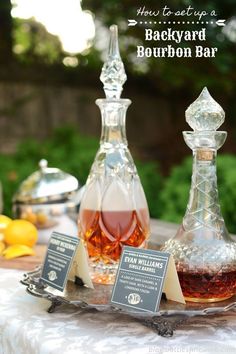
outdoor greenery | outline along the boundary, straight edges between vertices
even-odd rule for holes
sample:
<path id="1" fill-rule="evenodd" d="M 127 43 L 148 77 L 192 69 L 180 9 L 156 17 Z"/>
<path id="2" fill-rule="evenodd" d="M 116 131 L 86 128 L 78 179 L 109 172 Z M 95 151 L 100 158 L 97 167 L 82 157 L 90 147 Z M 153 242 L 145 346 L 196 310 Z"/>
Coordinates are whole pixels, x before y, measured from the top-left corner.
<path id="1" fill-rule="evenodd" d="M 151 46 L 166 46 L 165 42 L 158 43 L 154 41 L 144 42 L 144 28 L 139 26 L 127 27 L 128 19 L 142 19 L 136 16 L 137 10 L 144 5 L 134 0 L 121 1 L 111 0 L 105 0 L 101 2 L 92 0 L 85 0 L 81 2 L 83 10 L 87 10 L 93 13 L 96 27 L 96 34 L 93 45 L 82 53 L 76 55 L 79 66 L 69 68 L 62 64 L 63 58 L 71 54 L 64 53 L 58 38 L 48 33 L 43 25 L 32 19 L 23 20 L 10 17 L 12 4 L 10 0 L 4 0 L 0 6 L 0 11 L 4 20 L 0 21 L 1 44 L 0 49 L 0 61 L 4 58 L 11 58 L 6 64 L 14 63 L 15 70 L 8 73 L 9 77 L 13 75 L 22 79 L 21 71 L 23 66 L 26 75 L 30 75 L 32 81 L 39 80 L 37 70 L 32 70 L 33 67 L 41 66 L 41 82 L 46 78 L 52 82 L 57 80 L 60 75 L 60 82 L 71 80 L 71 70 L 75 75 L 76 84 L 81 82 L 81 76 L 85 71 L 97 76 L 97 70 L 101 67 L 105 47 L 98 49 L 97 42 L 106 28 L 113 23 L 117 23 L 119 27 L 120 39 L 119 39 L 122 58 L 124 59 L 129 78 L 145 80 L 145 86 L 151 90 L 157 88 L 161 94 L 166 94 L 180 89 L 188 94 L 188 88 L 192 86 L 192 91 L 198 92 L 204 85 L 214 89 L 222 94 L 222 88 L 229 96 L 233 96 L 234 84 L 236 79 L 235 60 L 236 49 L 235 42 L 234 22 L 225 30 L 219 26 L 207 25 L 207 39 L 204 43 L 204 47 L 218 47 L 216 58 L 178 58 L 141 58 L 137 59 L 136 52 L 137 45 Z M 213 9 L 217 15 L 215 19 L 224 19 L 228 21 L 235 21 L 234 17 L 236 13 L 235 0 L 218 1 L 210 0 L 203 4 L 195 0 L 172 0 L 168 2 L 168 6 L 172 11 L 183 10 L 190 6 L 197 11 L 206 11 L 210 13 Z M 145 9 L 154 11 L 161 10 L 166 5 L 166 1 L 145 0 Z M 191 23 L 187 25 L 181 25 L 181 30 L 199 30 L 199 25 Z M 195 41 L 176 44 L 172 41 L 173 46 L 186 46 L 194 48 L 197 43 Z M 57 75 L 48 75 L 48 71 L 43 71 L 45 67 L 56 70 Z M 158 30 L 166 29 L 165 24 L 158 25 Z M 205 16 L 202 20 L 211 22 L 211 17 Z M 167 19 L 172 21 L 177 19 L 172 15 Z M 145 20 L 154 20 L 150 16 L 146 16 Z M 165 20 L 160 13 L 158 20 Z M 179 29 L 178 24 L 177 26 L 172 29 Z"/>
<path id="2" fill-rule="evenodd" d="M 70 126 L 65 126 L 55 130 L 54 134 L 48 139 L 41 142 L 34 139 L 24 139 L 17 149 L 15 154 L 6 156 L 2 154 L 0 156 L 0 162 L 1 166 L 0 173 L 0 180 L 3 186 L 4 208 L 4 213 L 11 216 L 12 202 L 12 198 L 20 183 L 34 171 L 38 169 L 38 162 L 43 158 L 47 159 L 50 166 L 59 168 L 72 174 L 77 177 L 82 185 L 85 183 L 92 163 L 99 146 L 97 139 L 79 134 L 76 129 Z M 145 163 L 137 160 L 136 163 L 154 217 L 160 215 L 160 204 L 158 203 L 159 195 L 158 191 L 161 189 L 162 179 L 158 171 L 158 167 L 155 162 Z"/>
<path id="3" fill-rule="evenodd" d="M 160 13 L 156 18 L 148 16 L 144 17 L 137 16 L 137 9 L 145 7 L 145 10 L 155 11 L 160 10 L 166 5 L 173 11 L 183 10 L 190 6 L 196 11 L 201 11 L 206 10 L 209 14 L 213 9 L 217 15 L 216 19 L 224 19 L 231 20 L 236 13 L 235 0 L 230 0 L 220 1 L 210 0 L 204 3 L 194 0 L 172 0 L 167 2 L 163 0 L 158 1 L 154 0 L 146 0 L 145 3 L 140 3 L 134 0 L 123 1 L 107 0 L 100 2 L 92 0 L 83 0 L 82 4 L 83 8 L 93 12 L 97 21 L 108 27 L 113 23 L 117 23 L 119 27 L 121 52 L 129 72 L 135 74 L 135 76 L 144 76 L 153 87 L 158 87 L 159 92 L 167 93 L 173 90 L 178 89 L 186 90 L 190 87 L 194 90 L 199 91 L 203 86 L 214 87 L 215 90 L 222 90 L 223 86 L 227 93 L 233 93 L 235 78 L 235 63 L 236 46 L 232 38 L 233 32 L 228 31 L 224 32 L 221 27 L 208 25 L 206 28 L 207 34 L 207 38 L 206 42 L 196 43 L 208 47 L 218 47 L 218 52 L 216 58 L 200 58 L 196 59 L 194 56 L 190 58 L 174 58 L 174 66 L 172 58 L 141 58 L 137 61 L 136 52 L 137 45 L 143 45 L 146 47 L 166 46 L 166 42 L 161 42 L 151 41 L 145 42 L 144 37 L 144 28 L 141 26 L 127 27 L 127 20 L 131 19 L 147 21 L 151 20 L 166 21 Z M 194 22 L 194 24 L 181 24 L 181 30 L 198 30 L 202 28 Z M 176 45 L 172 40 L 170 44 L 177 48 L 181 46 L 195 48 L 196 42 L 183 42 Z M 155 30 L 162 30 L 166 29 L 166 25 L 162 23 L 155 27 L 149 26 Z M 172 15 L 168 17 L 168 21 L 176 21 L 176 17 Z M 208 21 L 212 20 L 211 16 L 206 16 L 200 20 Z M 179 30 L 180 28 L 178 24 L 170 26 L 175 30 Z M 194 19 L 190 17 L 191 21 Z"/>
<path id="4" fill-rule="evenodd" d="M 50 166 L 60 168 L 78 177 L 81 184 L 85 183 L 86 179 L 98 145 L 98 141 L 94 138 L 88 138 L 80 135 L 71 127 L 63 127 L 56 130 L 52 137 L 42 142 L 32 139 L 23 140 L 14 154 L 6 156 L 1 153 L 0 158 L 1 167 L 0 174 L 0 180 L 3 186 L 4 208 L 4 214 L 11 215 L 12 204 L 11 200 L 20 183 L 34 171 L 38 169 L 38 164 L 40 159 L 44 158 L 48 160 Z"/>
<path id="5" fill-rule="evenodd" d="M 63 58 L 62 51 L 62 47 L 58 37 L 54 36 L 47 32 L 46 28 L 41 24 L 32 19 L 24 20 L 16 18 L 14 20 L 13 33 L 12 33 L 14 45 L 13 50 L 15 54 L 21 62 L 28 64 L 36 64 L 37 62 L 41 62 L 47 64 L 52 64 L 60 62 Z"/>
<path id="6" fill-rule="evenodd" d="M 42 142 L 31 139 L 24 140 L 19 146 L 15 154 L 8 156 L 0 155 L 0 180 L 3 186 L 4 204 L 4 213 L 11 216 L 12 198 L 18 187 L 21 182 L 34 171 L 38 168 L 38 163 L 41 158 L 45 158 L 49 161 L 49 165 L 58 167 L 76 176 L 82 185 L 86 182 L 87 177 L 96 152 L 98 148 L 98 140 L 94 138 L 82 136 L 72 127 L 68 126 L 66 127 L 58 128 L 50 138 Z M 173 168 L 169 176 L 165 178 L 160 173 L 157 162 L 145 162 L 135 159 L 135 161 L 145 192 L 149 206 L 151 216 L 165 220 L 180 223 L 185 212 L 191 180 L 192 166 L 192 158 L 188 157 L 180 165 Z M 236 202 L 236 157 L 229 155 L 219 155 L 217 159 L 218 177 L 220 200 L 223 214 L 228 228 L 232 233 L 236 233 L 236 214 L 235 210 Z"/>

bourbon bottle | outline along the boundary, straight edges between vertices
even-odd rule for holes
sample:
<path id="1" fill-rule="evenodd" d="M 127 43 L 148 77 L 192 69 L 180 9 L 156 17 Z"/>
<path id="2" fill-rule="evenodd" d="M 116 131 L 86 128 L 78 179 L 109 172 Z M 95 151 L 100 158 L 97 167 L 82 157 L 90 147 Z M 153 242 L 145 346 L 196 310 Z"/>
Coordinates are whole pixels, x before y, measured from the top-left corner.
<path id="1" fill-rule="evenodd" d="M 211 96 L 205 87 L 197 100 L 186 110 L 186 119 L 188 123 L 194 131 L 182 132 L 186 143 L 193 151 L 193 172 L 189 200 L 183 222 L 174 238 L 166 242 L 163 250 L 173 253 L 181 286 L 186 300 L 196 302 L 212 302 L 224 300 L 232 296 L 236 293 L 236 244 L 227 231 L 220 207 L 218 196 L 216 169 L 216 158 L 217 150 L 222 146 L 225 141 L 227 133 L 224 131 L 217 131 L 218 127 L 223 123 L 225 115 L 223 109 Z"/>
<path id="2" fill-rule="evenodd" d="M 122 249 L 126 245 L 137 247 L 145 247 L 149 234 L 149 212 L 143 189 L 127 144 L 125 124 L 126 111 L 131 102 L 129 99 L 121 99 L 122 86 L 126 80 L 126 76 L 123 63 L 120 56 L 118 42 L 117 26 L 113 25 L 110 29 L 111 36 L 108 59 L 103 66 L 100 78 L 104 85 L 106 99 L 97 99 L 96 104 L 100 107 L 102 118 L 102 130 L 99 148 L 86 183 L 85 192 L 81 202 L 79 217 L 79 235 L 84 241 L 88 251 L 92 278 L 94 282 L 105 284 L 113 284 Z"/>

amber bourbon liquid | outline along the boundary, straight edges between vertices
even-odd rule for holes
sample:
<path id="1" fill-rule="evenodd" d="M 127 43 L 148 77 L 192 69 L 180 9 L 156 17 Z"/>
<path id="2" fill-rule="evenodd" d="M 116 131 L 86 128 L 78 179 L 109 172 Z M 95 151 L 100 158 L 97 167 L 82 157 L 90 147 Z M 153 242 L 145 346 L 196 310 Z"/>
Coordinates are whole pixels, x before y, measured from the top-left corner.
<path id="1" fill-rule="evenodd" d="M 148 219 L 149 221 L 148 211 L 144 209 L 139 210 L 138 213 L 134 210 L 116 211 L 100 211 L 85 209 L 81 211 L 80 221 L 82 226 L 83 238 L 86 243 L 89 256 L 93 264 L 98 264 L 103 265 L 104 270 L 107 265 L 108 274 L 110 269 L 112 273 L 112 267 L 117 268 L 118 263 L 120 258 L 123 246 L 141 247 L 145 247 L 147 238 L 149 234 L 149 228 Z M 98 275 L 93 277 L 93 282 L 108 283 L 112 283 L 114 280 L 114 276 L 112 279 L 105 275 L 101 276 Z"/>
<path id="2" fill-rule="evenodd" d="M 220 272 L 213 274 L 203 271 L 188 273 L 182 272 L 178 272 L 179 279 L 182 290 L 184 296 L 187 301 L 200 302 L 211 302 L 222 301 L 233 296 L 236 292 L 236 269 L 226 272 Z"/>

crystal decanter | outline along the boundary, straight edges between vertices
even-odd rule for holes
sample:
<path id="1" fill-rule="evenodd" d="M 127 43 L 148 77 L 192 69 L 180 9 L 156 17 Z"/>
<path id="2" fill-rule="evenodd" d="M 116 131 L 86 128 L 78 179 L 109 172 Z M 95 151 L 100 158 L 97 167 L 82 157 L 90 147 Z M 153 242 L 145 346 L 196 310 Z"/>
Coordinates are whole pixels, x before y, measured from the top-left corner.
<path id="1" fill-rule="evenodd" d="M 182 224 L 179 228 L 175 237 L 165 243 L 163 250 L 172 253 L 175 261 L 180 282 L 186 301 L 201 302 L 212 302 L 224 300 L 234 295 L 236 291 L 236 244 L 229 235 L 227 230 L 221 213 L 218 196 L 216 170 L 216 158 L 217 150 L 224 144 L 227 134 L 225 131 L 216 131 L 224 121 L 225 114 L 221 107 L 210 95 L 205 87 L 197 100 L 190 105 L 186 111 L 186 120 L 193 130 L 183 132 L 184 139 L 186 143 L 193 151 L 193 166 L 192 181 L 188 205 Z"/>
<path id="2" fill-rule="evenodd" d="M 108 58 L 104 64 L 100 78 L 104 85 L 106 99 L 99 99 L 95 101 L 101 111 L 102 121 L 102 129 L 100 145 L 86 183 L 85 192 L 81 202 L 79 217 L 79 235 L 85 242 L 89 254 L 91 275 L 94 282 L 105 284 L 113 284 L 123 245 L 138 247 L 145 247 L 149 233 L 149 212 L 144 192 L 135 166 L 127 145 L 125 122 L 127 109 L 131 102 L 129 99 L 121 99 L 122 86 L 126 80 L 126 76 L 123 63 L 120 56 L 118 44 L 118 36 L 117 25 L 110 27 L 111 34 Z"/>

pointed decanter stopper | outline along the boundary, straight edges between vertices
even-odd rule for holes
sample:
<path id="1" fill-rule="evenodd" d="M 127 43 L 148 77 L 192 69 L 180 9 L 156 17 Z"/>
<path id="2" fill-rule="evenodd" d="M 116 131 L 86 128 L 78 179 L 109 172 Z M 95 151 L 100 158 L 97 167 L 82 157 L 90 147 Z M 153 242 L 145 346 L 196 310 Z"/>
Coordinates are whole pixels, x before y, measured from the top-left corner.
<path id="1" fill-rule="evenodd" d="M 112 25 L 110 28 L 110 34 L 111 32 L 110 40 L 108 58 L 106 62 L 104 63 L 100 77 L 100 80 L 103 81 L 106 98 L 114 98 L 119 99 L 121 95 L 123 89 L 123 85 L 127 78 L 122 60 L 120 56 L 118 40 L 118 29 L 117 25 Z"/>
<path id="2" fill-rule="evenodd" d="M 215 131 L 221 126 L 224 121 L 225 117 L 225 113 L 221 106 L 213 99 L 209 92 L 206 86 L 202 91 L 198 98 L 189 106 L 185 113 L 187 123 L 188 123 L 193 130 L 197 132 L 204 131 Z"/>

